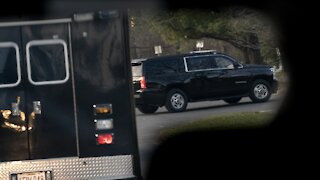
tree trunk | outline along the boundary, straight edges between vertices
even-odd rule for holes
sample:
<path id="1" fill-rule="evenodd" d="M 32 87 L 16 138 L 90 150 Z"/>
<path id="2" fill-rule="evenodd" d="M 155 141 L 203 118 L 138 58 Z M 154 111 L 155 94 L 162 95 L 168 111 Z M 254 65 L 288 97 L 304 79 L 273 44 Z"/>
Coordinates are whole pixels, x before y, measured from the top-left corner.
<path id="1" fill-rule="evenodd" d="M 254 44 L 254 45 L 259 48 L 255 49 L 250 49 L 250 51 L 248 47 L 248 49 L 250 52 L 251 56 L 249 56 L 250 58 L 250 62 L 253 64 L 263 64 L 263 61 L 260 50 L 260 45 L 259 40 L 256 34 L 254 33 L 249 33 L 248 35 L 248 39 L 250 44 Z"/>
<path id="2" fill-rule="evenodd" d="M 246 64 L 250 64 L 249 52 L 249 48 L 245 47 L 242 47 L 240 48 L 243 53 L 244 57 L 244 63 Z"/>

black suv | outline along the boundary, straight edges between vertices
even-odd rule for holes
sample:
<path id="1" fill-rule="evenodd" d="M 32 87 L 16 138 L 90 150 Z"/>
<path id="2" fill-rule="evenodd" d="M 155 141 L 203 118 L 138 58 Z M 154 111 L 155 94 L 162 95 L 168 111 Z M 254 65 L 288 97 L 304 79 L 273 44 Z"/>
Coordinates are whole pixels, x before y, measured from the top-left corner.
<path id="1" fill-rule="evenodd" d="M 232 104 L 240 101 L 242 97 L 249 96 L 253 102 L 263 102 L 268 101 L 272 93 L 277 92 L 277 82 L 274 76 L 274 68 L 264 65 L 242 65 L 233 58 L 225 54 L 212 51 L 207 52 L 193 52 L 189 54 L 178 55 L 157 57 L 148 59 L 140 59 L 132 61 L 132 66 L 134 89 L 134 96 L 137 108 L 143 113 L 154 113 L 160 107 L 164 105 L 169 112 L 180 112 L 185 110 L 188 102 L 208 100 L 223 100 L 228 103 Z"/>

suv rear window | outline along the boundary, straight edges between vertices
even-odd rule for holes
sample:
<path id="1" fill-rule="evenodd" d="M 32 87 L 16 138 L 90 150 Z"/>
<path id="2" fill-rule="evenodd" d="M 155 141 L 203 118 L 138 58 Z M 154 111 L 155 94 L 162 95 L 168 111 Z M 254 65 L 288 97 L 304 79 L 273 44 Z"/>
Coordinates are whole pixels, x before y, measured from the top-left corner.
<path id="1" fill-rule="evenodd" d="M 133 77 L 141 77 L 142 75 L 142 63 L 132 63 L 132 73 Z"/>

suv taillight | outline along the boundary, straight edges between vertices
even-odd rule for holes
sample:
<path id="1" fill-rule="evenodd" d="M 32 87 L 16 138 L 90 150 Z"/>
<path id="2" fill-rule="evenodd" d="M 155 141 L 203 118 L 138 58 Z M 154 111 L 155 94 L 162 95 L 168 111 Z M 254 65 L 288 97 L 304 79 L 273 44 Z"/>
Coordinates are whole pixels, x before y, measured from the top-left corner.
<path id="1" fill-rule="evenodd" d="M 140 79 L 140 85 L 141 89 L 145 89 L 146 87 L 146 83 L 145 78 L 143 75 Z"/>

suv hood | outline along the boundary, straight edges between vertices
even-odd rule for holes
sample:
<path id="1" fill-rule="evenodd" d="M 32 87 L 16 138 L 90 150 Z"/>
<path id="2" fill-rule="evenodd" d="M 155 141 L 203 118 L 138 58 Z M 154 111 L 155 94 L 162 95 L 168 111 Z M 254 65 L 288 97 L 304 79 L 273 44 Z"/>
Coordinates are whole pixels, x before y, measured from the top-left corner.
<path id="1" fill-rule="evenodd" d="M 270 68 L 272 67 L 268 65 L 264 65 L 250 64 L 244 64 L 244 66 L 243 64 L 244 68 Z"/>

